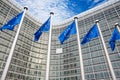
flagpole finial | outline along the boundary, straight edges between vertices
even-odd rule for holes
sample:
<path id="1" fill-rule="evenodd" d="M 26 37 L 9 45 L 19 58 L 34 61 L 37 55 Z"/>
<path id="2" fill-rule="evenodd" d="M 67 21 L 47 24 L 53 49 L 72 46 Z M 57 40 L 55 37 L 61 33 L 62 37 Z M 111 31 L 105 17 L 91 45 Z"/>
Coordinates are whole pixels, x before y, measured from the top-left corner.
<path id="1" fill-rule="evenodd" d="M 74 17 L 74 19 L 78 19 L 78 17 Z"/>
<path id="2" fill-rule="evenodd" d="M 96 20 L 95 23 L 98 23 L 99 21 L 100 20 Z"/>
<path id="3" fill-rule="evenodd" d="M 25 6 L 24 9 L 28 10 L 28 7 Z"/>
<path id="4" fill-rule="evenodd" d="M 116 23 L 115 22 L 115 26 L 118 26 L 120 24 Z"/>
<path id="5" fill-rule="evenodd" d="M 50 12 L 50 15 L 54 15 L 54 13 L 52 12 Z"/>

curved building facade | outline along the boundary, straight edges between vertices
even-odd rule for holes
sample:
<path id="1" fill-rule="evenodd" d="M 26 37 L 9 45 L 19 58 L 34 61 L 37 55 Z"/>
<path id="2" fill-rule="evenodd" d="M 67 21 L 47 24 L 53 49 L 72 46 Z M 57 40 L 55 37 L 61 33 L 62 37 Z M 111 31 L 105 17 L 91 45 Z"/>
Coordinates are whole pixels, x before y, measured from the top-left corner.
<path id="1" fill-rule="evenodd" d="M 6 80 L 45 80 L 46 76 L 47 55 L 48 47 L 48 43 L 49 33 L 45 33 L 43 34 L 38 42 L 34 42 L 33 39 L 34 35 L 33 37 L 34 32 L 38 29 L 41 24 L 36 20 L 28 14 L 26 14 L 22 25 L 15 49 L 13 54 L 11 63 L 9 69 L 7 73 Z M 53 26 L 52 33 L 51 49 L 50 54 L 50 61 L 49 66 L 50 64 L 49 73 L 49 80 L 82 80 L 81 78 L 80 59 L 79 55 L 77 39 L 77 35 L 73 35 L 66 41 L 61 45 L 58 39 L 58 37 L 63 30 L 75 19 L 72 18 L 67 20 L 63 23 L 56 25 Z M 120 80 L 120 42 L 118 41 L 116 42 L 116 46 L 115 51 L 112 52 L 110 47 L 109 44 L 109 40 L 113 31 L 115 22 L 120 24 L 120 1 L 118 0 L 111 0 L 101 5 L 77 15 L 78 17 L 78 24 L 80 41 L 92 26 L 94 24 L 95 20 L 99 20 L 99 23 L 107 48 L 114 72 L 117 79 L 118 80 Z M 105 55 L 105 51 L 104 51 L 102 43 L 99 37 L 94 39 L 90 42 L 85 45 L 81 45 L 82 55 L 85 74 L 85 79 L 88 80 L 113 80 L 109 69 Z M 0 32 L 0 77 L 2 76 L 3 70 L 5 66 L 7 58 L 9 54 L 18 26 L 16 26 L 14 31 L 9 31 L 5 30 Z M 22 10 L 16 6 L 9 1 L 7 0 L 0 0 L 0 26 L 1 26 L 14 16 Z"/>

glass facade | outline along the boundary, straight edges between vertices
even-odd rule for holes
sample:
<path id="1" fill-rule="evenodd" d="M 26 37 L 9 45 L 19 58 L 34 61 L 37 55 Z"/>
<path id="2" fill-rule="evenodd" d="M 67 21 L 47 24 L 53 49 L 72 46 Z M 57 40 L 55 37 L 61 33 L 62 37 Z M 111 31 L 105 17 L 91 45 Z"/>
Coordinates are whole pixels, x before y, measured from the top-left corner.
<path id="1" fill-rule="evenodd" d="M 39 43 L 33 42 L 33 35 L 34 33 L 41 24 L 39 24 L 36 22 L 31 20 L 29 16 L 25 16 L 20 32 L 18 39 L 17 44 L 15 47 L 14 53 L 12 59 L 6 79 L 7 80 L 45 80 L 46 69 L 47 49 L 48 34 L 43 34 L 43 36 L 41 37 L 41 41 L 37 42 Z M 9 31 L 5 30 L 1 32 L 0 33 L 0 77 L 2 74 L 2 72 L 4 68 L 6 61 L 10 51 L 11 46 L 15 36 L 18 26 L 16 26 L 14 31 Z M 16 7 L 9 2 L 10 1 L 0 0 L 0 26 L 11 18 L 15 15 L 19 13 L 20 11 L 20 9 L 14 8 Z M 42 37 L 44 36 L 46 36 L 46 37 Z"/>
<path id="2" fill-rule="evenodd" d="M 46 74 L 47 53 L 48 49 L 48 41 L 49 33 L 45 33 L 43 34 L 38 42 L 34 42 L 33 40 L 33 36 L 34 32 L 38 29 L 41 24 L 39 23 L 35 20 L 31 16 L 27 14 L 24 19 L 23 22 L 15 49 L 13 54 L 12 61 L 9 68 L 7 75 L 6 80 L 45 80 Z M 59 34 L 67 27 L 67 25 L 71 23 L 71 21 L 66 22 L 68 23 L 64 23 L 60 25 L 54 25 L 52 31 L 52 36 L 50 58 L 50 65 L 49 80 L 81 80 L 81 76 L 80 63 L 78 48 L 77 37 L 76 35 L 72 35 L 65 43 L 61 45 L 58 39 Z M 112 63 L 117 80 L 120 80 L 120 43 L 118 40 L 116 43 L 116 47 L 114 52 L 112 52 L 108 43 L 109 40 L 113 31 L 115 22 L 120 24 L 120 1 L 118 0 L 119 1 L 114 1 L 114 3 L 109 4 L 94 11 L 89 12 L 81 16 L 79 16 L 78 21 L 79 33 L 80 39 L 80 41 L 92 26 L 94 24 L 95 20 L 99 20 L 99 24 L 109 53 L 110 59 Z M 110 72 L 105 55 L 105 54 L 102 43 L 100 39 L 100 37 L 94 39 L 90 42 L 86 44 L 81 46 L 85 75 L 85 79 L 88 80 L 112 80 L 112 78 Z M 0 32 L 0 78 L 1 76 L 8 56 L 17 30 L 18 26 L 16 26 L 14 31 L 9 31 L 5 30 Z M 22 10 L 16 6 L 9 1 L 1 0 L 0 1 L 0 27 L 15 15 L 17 14 Z M 62 48 L 62 53 L 57 53 L 56 50 L 60 48 Z"/>

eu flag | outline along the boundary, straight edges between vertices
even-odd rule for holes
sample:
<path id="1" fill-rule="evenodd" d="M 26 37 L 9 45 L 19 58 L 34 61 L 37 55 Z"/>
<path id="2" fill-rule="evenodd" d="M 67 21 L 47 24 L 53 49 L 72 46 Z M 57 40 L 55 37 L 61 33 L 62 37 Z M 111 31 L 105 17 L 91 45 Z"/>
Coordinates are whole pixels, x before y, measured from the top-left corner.
<path id="1" fill-rule="evenodd" d="M 83 45 L 88 42 L 92 40 L 94 38 L 98 37 L 99 36 L 99 32 L 96 24 L 93 25 L 93 26 L 84 37 L 81 43 Z"/>
<path id="2" fill-rule="evenodd" d="M 60 34 L 59 39 L 60 43 L 63 44 L 63 42 L 69 38 L 70 36 L 71 35 L 76 34 L 76 25 L 74 20 L 64 31 Z"/>
<path id="3" fill-rule="evenodd" d="M 34 41 L 38 41 L 40 37 L 42 34 L 42 32 L 46 32 L 49 31 L 50 27 L 50 21 L 51 17 L 49 17 L 47 21 L 34 33 Z"/>
<path id="4" fill-rule="evenodd" d="M 1 31 L 5 29 L 12 30 L 13 30 L 16 25 L 20 24 L 20 22 L 22 18 L 23 12 L 20 13 L 14 17 L 5 24 L 0 28 Z"/>
<path id="5" fill-rule="evenodd" d="M 116 40 L 119 40 L 120 38 L 120 34 L 118 30 L 117 31 L 117 27 L 115 27 L 113 32 L 112 35 L 112 36 L 109 42 L 110 46 L 113 52 L 115 48 L 115 44 Z"/>

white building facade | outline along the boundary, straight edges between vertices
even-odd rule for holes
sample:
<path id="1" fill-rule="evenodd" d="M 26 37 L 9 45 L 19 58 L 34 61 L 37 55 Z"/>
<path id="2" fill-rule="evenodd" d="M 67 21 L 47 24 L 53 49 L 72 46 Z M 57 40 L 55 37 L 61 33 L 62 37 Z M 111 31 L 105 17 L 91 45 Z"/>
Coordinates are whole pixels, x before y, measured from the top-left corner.
<path id="1" fill-rule="evenodd" d="M 26 14 L 24 19 L 23 22 L 17 42 L 13 55 L 11 63 L 6 78 L 6 80 L 45 80 L 46 74 L 47 53 L 48 49 L 48 40 L 49 34 L 47 33 L 43 33 L 43 34 L 38 42 L 33 42 L 34 33 L 39 27 L 41 24 L 36 20 L 28 14 Z M 50 61 L 49 66 L 50 64 L 49 73 L 49 80 L 82 80 L 81 77 L 80 62 L 78 49 L 77 36 L 75 35 L 70 36 L 70 38 L 61 45 L 58 39 L 58 37 L 63 30 L 74 20 L 74 18 L 70 18 L 63 23 L 57 24 L 59 25 L 54 25 L 52 31 L 52 36 L 50 57 Z M 113 31 L 115 23 L 119 23 L 120 25 L 120 1 L 118 0 L 111 0 L 101 5 L 77 15 L 78 19 L 79 34 L 80 40 L 81 40 L 88 31 L 93 25 L 95 21 L 95 20 L 99 20 L 99 23 L 107 48 L 114 72 L 117 79 L 118 80 L 120 80 L 120 42 L 118 41 L 116 42 L 116 46 L 115 51 L 112 52 L 110 47 L 109 44 L 109 40 Z M 105 55 L 105 51 L 104 51 L 102 43 L 99 37 L 94 39 L 90 42 L 86 44 L 81 46 L 83 61 L 85 77 L 86 80 L 113 80 L 109 69 Z M 3 70 L 5 66 L 7 58 L 9 54 L 18 26 L 16 26 L 14 31 L 9 31 L 5 30 L 0 32 L 0 77 L 2 76 Z M 5 0 L 0 0 L 0 27 L 10 19 L 21 11 L 21 9 L 16 6 L 9 1 Z"/>

